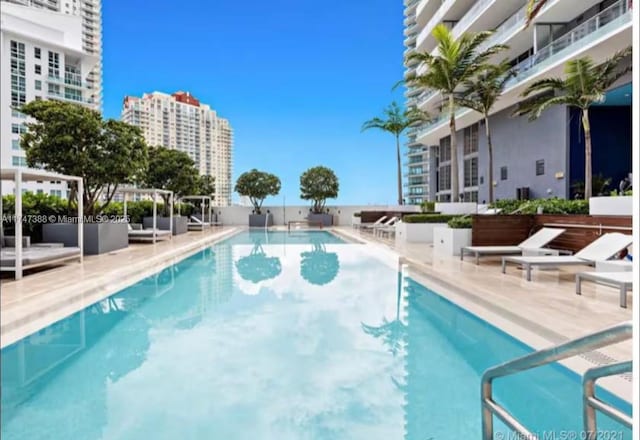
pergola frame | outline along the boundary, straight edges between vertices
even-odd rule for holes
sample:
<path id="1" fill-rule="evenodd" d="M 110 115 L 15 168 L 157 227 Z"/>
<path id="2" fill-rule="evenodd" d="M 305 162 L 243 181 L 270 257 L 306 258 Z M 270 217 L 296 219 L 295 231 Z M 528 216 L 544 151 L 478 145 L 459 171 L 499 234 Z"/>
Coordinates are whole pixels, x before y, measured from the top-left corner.
<path id="1" fill-rule="evenodd" d="M 179 202 L 181 202 L 184 200 L 201 200 L 201 210 L 202 220 L 204 224 L 204 215 L 205 213 L 204 204 L 208 199 L 208 210 L 209 226 L 213 222 L 211 221 L 212 217 L 212 210 L 213 198 L 209 196 L 197 195 L 189 195 L 178 198 Z"/>
<path id="2" fill-rule="evenodd" d="M 78 218 L 77 224 L 78 228 L 78 246 L 80 249 L 80 263 L 83 263 L 83 228 L 84 218 L 83 195 L 83 181 L 82 177 L 66 175 L 33 168 L 4 168 L 0 170 L 0 179 L 3 181 L 13 181 L 15 186 L 14 188 L 15 196 L 15 264 L 13 268 L 16 280 L 21 279 L 23 275 L 23 263 L 22 259 L 23 251 L 22 198 L 22 190 L 23 182 L 27 181 L 50 180 L 63 180 L 69 182 L 77 181 L 77 196 Z M 0 196 L 0 212 L 2 212 L 2 199 Z M 0 231 L 4 228 L 0 222 Z"/>
<path id="3" fill-rule="evenodd" d="M 173 191 L 154 188 L 119 188 L 116 192 L 123 193 L 123 215 L 126 219 L 127 213 L 127 194 L 147 194 L 152 196 L 153 200 L 153 238 L 152 242 L 156 244 L 157 238 L 157 196 L 163 194 L 169 194 L 169 199 L 170 213 L 169 226 L 170 234 L 169 238 L 171 239 L 173 235 L 173 219 L 174 195 Z"/>

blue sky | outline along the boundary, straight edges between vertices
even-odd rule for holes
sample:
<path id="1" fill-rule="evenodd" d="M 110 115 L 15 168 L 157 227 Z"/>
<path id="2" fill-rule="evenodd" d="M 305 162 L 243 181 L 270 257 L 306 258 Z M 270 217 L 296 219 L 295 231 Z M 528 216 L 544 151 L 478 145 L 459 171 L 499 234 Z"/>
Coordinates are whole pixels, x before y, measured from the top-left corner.
<path id="1" fill-rule="evenodd" d="M 299 203 L 299 175 L 310 166 L 323 165 L 333 168 L 340 180 L 340 195 L 334 203 L 348 204 L 394 203 L 396 199 L 394 138 L 382 132 L 359 132 L 363 121 L 377 115 L 393 100 L 403 102 L 402 90 L 390 90 L 403 75 L 403 8 L 401 0 L 326 0 L 321 2 L 308 0 L 252 0 L 236 1 L 218 0 L 177 2 L 162 0 L 103 1 L 104 117 L 119 118 L 123 96 L 155 91 L 188 91 L 229 119 L 235 131 L 234 180 L 245 170 L 256 168 L 274 173 L 282 180 L 281 194 L 269 202 L 281 205 L 285 196 L 287 205 Z"/>

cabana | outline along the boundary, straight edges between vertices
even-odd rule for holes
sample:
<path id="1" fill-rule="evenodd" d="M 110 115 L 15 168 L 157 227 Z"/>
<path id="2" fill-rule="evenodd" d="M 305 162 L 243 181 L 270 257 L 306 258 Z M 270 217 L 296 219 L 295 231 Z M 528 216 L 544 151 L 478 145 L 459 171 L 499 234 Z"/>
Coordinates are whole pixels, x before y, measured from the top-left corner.
<path id="1" fill-rule="evenodd" d="M 187 224 L 189 230 L 204 230 L 205 227 L 209 227 L 217 223 L 212 220 L 212 199 L 210 196 L 196 195 L 187 195 L 189 196 L 184 196 L 179 199 L 179 202 L 190 200 L 193 201 L 201 201 L 201 215 L 199 219 L 196 215 L 190 215 L 189 220 Z M 205 218 L 205 202 L 208 202 L 207 216 Z"/>
<path id="2" fill-rule="evenodd" d="M 4 237 L 3 228 L 0 223 L 0 234 L 3 248 L 0 257 L 0 271 L 14 271 L 16 280 L 22 278 L 24 270 L 36 267 L 57 264 L 77 258 L 82 264 L 83 258 L 83 201 L 82 197 L 83 191 L 83 181 L 82 177 L 64 175 L 39 169 L 25 168 L 8 168 L 0 170 L 0 177 L 2 181 L 13 181 L 15 198 L 15 231 L 13 241 L 8 237 Z M 77 182 L 78 206 L 77 230 L 78 236 L 78 247 L 64 247 L 59 244 L 47 243 L 40 243 L 32 246 L 27 238 L 23 238 L 22 199 L 23 182 L 40 180 Z M 0 211 L 2 211 L 2 203 L 0 198 Z"/>
<path id="3" fill-rule="evenodd" d="M 173 232 L 173 192 L 169 190 L 158 189 L 154 188 L 149 189 L 143 188 L 121 188 L 117 191 L 123 194 L 123 214 L 126 219 L 127 215 L 127 194 L 139 194 L 150 195 L 153 200 L 153 212 L 152 229 L 146 229 L 142 228 L 134 230 L 130 223 L 128 233 L 130 241 L 145 241 L 154 243 L 160 239 L 171 239 Z M 157 222 L 157 195 L 169 195 L 169 230 L 159 230 Z"/>

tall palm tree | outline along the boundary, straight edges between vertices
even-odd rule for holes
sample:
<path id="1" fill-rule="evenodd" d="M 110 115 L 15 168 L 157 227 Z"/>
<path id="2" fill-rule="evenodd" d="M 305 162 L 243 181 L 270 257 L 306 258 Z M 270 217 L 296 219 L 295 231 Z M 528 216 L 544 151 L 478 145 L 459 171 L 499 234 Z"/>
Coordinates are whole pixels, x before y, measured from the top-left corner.
<path id="1" fill-rule="evenodd" d="M 402 110 L 396 102 L 392 102 L 388 107 L 384 109 L 384 118 L 376 117 L 365 122 L 362 127 L 362 131 L 375 128 L 385 131 L 394 135 L 396 140 L 397 174 L 398 204 L 403 205 L 402 184 L 402 174 L 400 148 L 400 138 L 403 132 L 412 126 L 428 120 L 428 114 L 413 107 Z"/>
<path id="2" fill-rule="evenodd" d="M 527 13 L 526 17 L 527 19 L 526 26 L 528 26 L 541 10 L 547 2 L 549 0 L 528 0 L 527 5 Z"/>
<path id="3" fill-rule="evenodd" d="M 565 79 L 559 78 L 549 78 L 540 80 L 532 84 L 523 92 L 522 96 L 526 97 L 532 94 L 540 94 L 527 101 L 523 102 L 514 113 L 518 115 L 529 115 L 529 120 L 535 120 L 548 108 L 554 105 L 564 105 L 579 108 L 581 116 L 581 120 L 585 138 L 585 199 L 589 199 L 592 194 L 592 160 L 591 129 L 589 117 L 589 106 L 604 100 L 606 91 L 621 77 L 631 71 L 631 64 L 625 67 L 620 65 L 622 60 L 631 55 L 632 49 L 629 47 L 616 53 L 600 65 L 596 65 L 590 57 L 583 57 L 567 62 L 565 68 Z"/>
<path id="4" fill-rule="evenodd" d="M 477 49 L 491 36 L 492 32 L 466 33 L 456 39 L 448 28 L 444 24 L 440 24 L 434 28 L 432 34 L 437 43 L 437 54 L 433 55 L 429 53 L 415 53 L 409 56 L 409 59 L 416 59 L 427 67 L 426 73 L 419 75 L 411 75 L 406 81 L 409 85 L 434 90 L 441 93 L 448 108 L 451 143 L 451 189 L 453 202 L 459 201 L 458 162 L 455 113 L 456 109 L 456 95 L 465 81 L 473 77 L 478 71 L 482 69 L 493 55 L 508 47 L 504 45 L 498 45 L 492 46 L 483 51 Z"/>
<path id="5" fill-rule="evenodd" d="M 480 73 L 473 78 L 468 80 L 464 84 L 466 89 L 457 99 L 458 104 L 464 107 L 474 110 L 482 115 L 484 119 L 488 150 L 488 170 L 489 192 L 489 203 L 493 203 L 494 199 L 493 176 L 493 148 L 489 120 L 489 114 L 504 90 L 506 83 L 515 73 L 506 59 L 505 61 L 497 65 L 488 65 L 483 68 Z"/>

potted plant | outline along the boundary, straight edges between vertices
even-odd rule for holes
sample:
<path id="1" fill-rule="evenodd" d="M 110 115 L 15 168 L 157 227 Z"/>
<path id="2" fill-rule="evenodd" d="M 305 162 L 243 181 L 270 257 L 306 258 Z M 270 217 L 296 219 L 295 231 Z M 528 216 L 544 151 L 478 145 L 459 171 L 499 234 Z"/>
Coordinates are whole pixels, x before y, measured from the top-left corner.
<path id="1" fill-rule="evenodd" d="M 467 246 L 471 246 L 472 218 L 468 216 L 457 216 L 448 221 L 447 227 L 439 227 L 434 229 L 434 254 L 449 255 L 453 256 L 460 255 L 461 248 Z"/>
<path id="2" fill-rule="evenodd" d="M 332 170 L 323 166 L 317 166 L 309 169 L 301 175 L 300 180 L 301 199 L 306 200 L 311 200 L 313 204 L 307 220 L 320 223 L 324 226 L 331 226 L 333 223 L 333 216 L 325 209 L 326 199 L 331 198 L 336 198 L 338 194 L 339 188 L 338 178 Z"/>
<path id="3" fill-rule="evenodd" d="M 174 200 L 182 196 L 193 194 L 198 190 L 200 179 L 194 162 L 187 153 L 158 146 L 149 149 L 149 167 L 146 174 L 140 181 L 148 188 L 169 190 L 173 192 Z M 163 202 L 162 215 L 158 216 L 156 220 L 157 227 L 162 230 L 169 230 L 170 212 L 170 194 L 162 194 Z M 180 215 L 173 215 L 173 235 L 182 234 L 188 232 L 188 217 Z M 143 226 L 148 228 L 153 226 L 153 218 L 146 215 L 143 219 Z"/>
<path id="4" fill-rule="evenodd" d="M 265 227 L 273 225 L 273 218 L 269 212 L 262 214 L 262 204 L 267 196 L 274 196 L 279 193 L 281 186 L 280 179 L 275 175 L 255 169 L 244 173 L 237 180 L 234 190 L 242 196 L 248 197 L 254 209 L 252 213 L 249 217 L 249 227 Z"/>
<path id="5" fill-rule="evenodd" d="M 138 128 L 116 120 L 103 120 L 100 113 L 76 104 L 47 100 L 35 100 L 21 107 L 20 111 L 34 119 L 27 124 L 28 130 L 21 138 L 21 147 L 25 150 L 27 162 L 30 167 L 38 167 L 63 174 L 83 177 L 83 193 L 79 194 L 75 184 L 69 186 L 67 211 L 70 216 L 77 215 L 77 199 L 82 196 L 84 208 L 84 254 L 100 254 L 123 248 L 128 246 L 127 224 L 100 216 L 110 204 L 120 184 L 127 183 L 144 174 L 147 168 L 148 150 L 141 132 Z M 66 246 L 77 246 L 77 223 L 46 223 L 42 227 L 43 240 L 62 243 Z"/>

